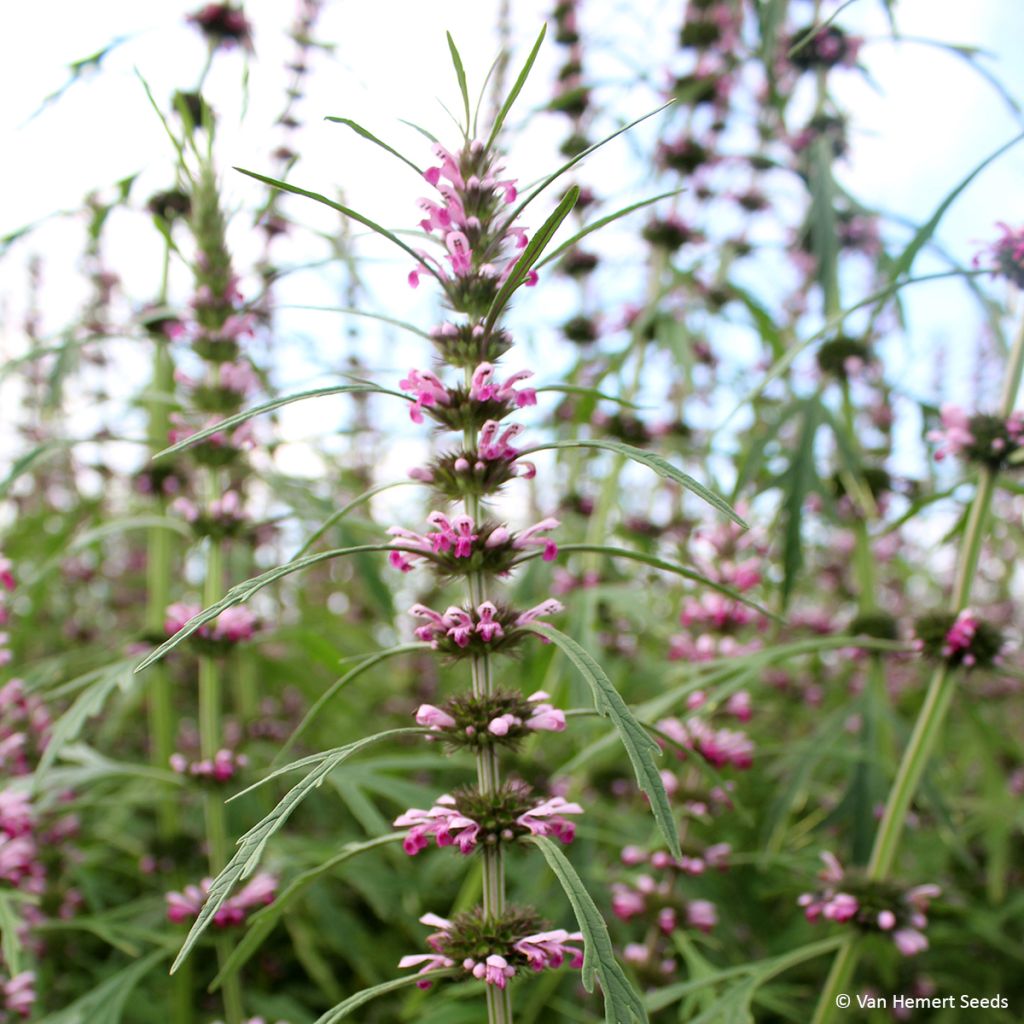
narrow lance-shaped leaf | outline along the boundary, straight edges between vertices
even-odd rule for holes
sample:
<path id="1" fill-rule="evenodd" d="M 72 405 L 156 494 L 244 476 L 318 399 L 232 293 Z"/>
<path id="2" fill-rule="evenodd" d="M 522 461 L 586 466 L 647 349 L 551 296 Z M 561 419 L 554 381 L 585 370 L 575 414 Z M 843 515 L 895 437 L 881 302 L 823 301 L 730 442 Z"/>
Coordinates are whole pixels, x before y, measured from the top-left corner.
<path id="1" fill-rule="evenodd" d="M 210 986 L 211 990 L 218 988 L 226 977 L 237 972 L 259 948 L 275 927 L 282 916 L 306 891 L 318 879 L 346 861 L 362 853 L 401 841 L 406 833 L 393 833 L 363 842 L 347 844 L 341 851 L 322 864 L 307 870 L 293 878 L 282 892 L 267 906 L 262 908 L 250 917 L 248 926 L 239 943 L 235 946 Z"/>
<path id="2" fill-rule="evenodd" d="M 543 25 L 535 43 L 521 71 L 509 92 L 496 117 L 487 144 L 488 150 L 492 147 L 497 139 L 506 118 L 519 95 L 529 75 L 545 36 L 547 25 Z"/>
<path id="3" fill-rule="evenodd" d="M 423 265 L 420 255 L 394 233 L 354 210 L 331 200 L 321 194 L 239 167 L 234 167 L 239 172 L 280 190 L 312 199 L 364 225 L 402 249 L 427 271 L 437 277 L 436 271 L 427 265 Z"/>
<path id="4" fill-rule="evenodd" d="M 565 242 L 561 244 L 536 265 L 538 270 L 557 258 L 577 244 L 583 238 L 609 224 L 637 210 L 654 204 L 659 201 L 682 193 L 686 189 L 680 188 L 636 202 L 587 225 Z"/>
<path id="5" fill-rule="evenodd" d="M 179 442 L 157 453 L 153 459 L 161 458 L 179 452 L 220 432 L 228 430 L 257 416 L 297 402 L 309 399 L 345 393 L 362 392 L 380 393 L 410 401 L 409 396 L 400 392 L 363 382 L 356 384 L 328 386 L 280 397 L 239 412 L 193 434 Z"/>
<path id="6" fill-rule="evenodd" d="M 419 176 L 423 177 L 423 171 L 412 161 L 397 150 L 351 119 L 342 117 L 328 116 L 324 120 L 345 125 L 360 135 L 401 160 L 414 170 Z"/>
<path id="7" fill-rule="evenodd" d="M 318 1018 L 315 1024 L 333 1024 L 347 1017 L 355 1010 L 378 997 L 403 988 L 409 987 L 423 980 L 419 973 L 390 980 L 360 991 L 334 1007 Z M 455 970 L 439 970 L 430 972 L 430 979 L 438 979 L 454 976 Z"/>
<path id="8" fill-rule="evenodd" d="M 671 852 L 677 858 L 682 856 L 676 824 L 654 755 L 661 756 L 661 750 L 643 726 L 635 717 L 602 668 L 590 654 L 572 638 L 546 624 L 532 623 L 526 628 L 555 643 L 575 665 L 592 690 L 595 707 L 604 717 L 609 717 L 615 726 L 632 764 L 638 785 L 647 796 L 656 821 Z"/>
<path id="9" fill-rule="evenodd" d="M 571 905 L 584 938 L 584 960 L 582 978 L 586 991 L 593 991 L 595 975 L 600 984 L 605 1003 L 605 1018 L 608 1024 L 629 1024 L 634 1021 L 646 1024 L 648 1017 L 642 1000 L 617 961 L 605 921 L 572 865 L 555 844 L 545 837 L 533 836 L 528 840 L 539 848 L 562 887 Z"/>
<path id="10" fill-rule="evenodd" d="M 673 465 L 661 456 L 655 454 L 619 441 L 600 439 L 591 440 L 568 440 L 553 442 L 524 449 L 520 452 L 520 456 L 546 450 L 577 448 L 593 448 L 607 450 L 628 458 L 651 469 L 659 475 L 681 485 L 726 515 L 744 529 L 749 528 L 747 524 L 725 500 Z"/>
<path id="11" fill-rule="evenodd" d="M 318 553 L 274 568 L 233 586 L 224 597 L 188 620 L 180 630 L 142 660 L 136 668 L 136 673 L 141 671 L 162 658 L 201 627 L 215 618 L 227 608 L 243 603 L 260 590 L 286 576 L 323 561 L 356 553 L 392 550 L 396 545 L 379 544 L 375 545 L 361 545 Z"/>
<path id="12" fill-rule="evenodd" d="M 411 643 L 375 653 L 366 657 L 334 682 L 312 705 L 281 749 L 274 761 L 281 759 L 294 745 L 324 707 L 343 687 L 374 666 L 387 659 L 403 654 L 429 649 L 429 645 L 424 643 Z"/>
<path id="13" fill-rule="evenodd" d="M 579 186 L 573 186 L 566 194 L 553 212 L 533 236 L 527 246 L 517 260 L 512 270 L 494 299 L 487 315 L 485 329 L 490 330 L 507 305 L 512 295 L 526 279 L 532 267 L 548 244 L 557 229 L 575 205 L 579 195 Z"/>
<path id="14" fill-rule="evenodd" d="M 718 582 L 705 575 L 681 565 L 635 550 L 604 545 L 579 543 L 561 544 L 557 545 L 560 553 L 585 552 L 599 553 L 611 558 L 625 558 L 642 563 L 659 570 L 672 573 L 712 589 L 737 602 L 744 604 L 767 618 L 782 621 L 779 617 L 766 608 L 732 588 Z"/>
<path id="15" fill-rule="evenodd" d="M 186 938 L 171 968 L 172 974 L 180 967 L 229 895 L 236 883 L 251 874 L 271 837 L 279 830 L 302 801 L 330 775 L 340 764 L 359 751 L 382 740 L 404 735 L 421 734 L 424 730 L 411 728 L 390 730 L 323 753 L 298 763 L 316 762 L 314 768 L 282 798 L 273 811 L 239 839 L 238 848 L 226 866 L 211 883 L 207 899 Z M 285 771 L 297 766 L 289 766 Z"/>
<path id="16" fill-rule="evenodd" d="M 470 127 L 470 105 L 466 74 L 462 60 L 451 33 L 447 31 L 446 36 L 464 106 L 465 121 L 464 134 L 468 134 Z"/>
<path id="17" fill-rule="evenodd" d="M 784 608 L 792 594 L 798 574 L 803 564 L 802 532 L 803 510 L 807 496 L 813 488 L 817 477 L 814 459 L 814 449 L 818 426 L 821 421 L 821 404 L 816 398 L 805 400 L 800 434 L 790 465 L 785 476 L 783 504 L 784 525 L 783 542 L 783 571 L 782 598 Z"/>
<path id="18" fill-rule="evenodd" d="M 1024 132 L 1014 137 L 983 160 L 963 179 L 955 187 L 941 202 L 932 216 L 918 231 L 904 250 L 895 261 L 890 275 L 893 280 L 908 271 L 921 248 L 929 241 L 949 207 L 976 177 L 989 165 L 1024 138 Z"/>

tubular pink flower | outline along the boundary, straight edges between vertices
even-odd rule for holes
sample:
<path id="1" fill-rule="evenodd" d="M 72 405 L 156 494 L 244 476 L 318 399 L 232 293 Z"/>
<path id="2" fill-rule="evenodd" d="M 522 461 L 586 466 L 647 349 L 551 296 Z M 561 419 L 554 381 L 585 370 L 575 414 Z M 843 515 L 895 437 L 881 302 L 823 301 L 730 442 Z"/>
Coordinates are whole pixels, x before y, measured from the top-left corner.
<path id="1" fill-rule="evenodd" d="M 544 616 L 556 614 L 564 610 L 564 606 L 554 598 L 550 598 L 531 608 L 517 616 L 515 623 L 516 626 L 524 626 Z"/>
<path id="2" fill-rule="evenodd" d="M 832 896 L 825 904 L 822 910 L 822 916 L 838 923 L 843 923 L 855 917 L 859 909 L 859 903 L 856 898 L 847 893 L 839 892 Z"/>
<path id="3" fill-rule="evenodd" d="M 403 956 L 398 963 L 398 968 L 404 968 L 423 965 L 417 973 L 419 975 L 425 975 L 433 971 L 447 969 L 455 966 L 455 962 L 449 958 L 440 954 L 415 954 Z M 419 988 L 430 988 L 432 983 L 428 980 L 417 982 Z"/>
<path id="4" fill-rule="evenodd" d="M 483 979 L 487 984 L 494 985 L 502 989 L 506 987 L 508 979 L 515 975 L 515 970 L 504 957 L 497 954 L 490 954 L 483 963 L 477 963 L 472 969 L 472 975 L 478 979 Z"/>
<path id="5" fill-rule="evenodd" d="M 518 533 L 513 540 L 513 547 L 521 551 L 532 546 L 538 546 L 543 548 L 543 561 L 552 561 L 557 555 L 557 546 L 552 539 L 539 536 L 543 532 L 557 528 L 560 524 L 559 520 L 548 517 Z"/>
<path id="6" fill-rule="evenodd" d="M 465 856 L 475 848 L 480 827 L 475 821 L 459 813 L 454 807 L 454 799 L 447 794 L 438 798 L 433 807 L 428 810 L 413 808 L 400 815 L 393 823 L 396 827 L 410 827 L 410 831 L 403 842 L 403 848 L 408 855 L 413 856 L 428 845 L 427 836 L 434 835 L 438 846 L 456 845 Z"/>
<path id="7" fill-rule="evenodd" d="M 556 796 L 519 815 L 515 821 L 534 835 L 553 836 L 566 844 L 573 842 L 575 831 L 575 824 L 562 816 L 568 814 L 583 814 L 583 809 L 579 804 L 568 802 L 564 798 Z"/>
<path id="8" fill-rule="evenodd" d="M 418 724 L 429 728 L 435 731 L 452 728 L 456 723 L 455 719 L 441 709 L 429 704 L 421 704 L 416 713 L 415 719 Z"/>
<path id="9" fill-rule="evenodd" d="M 27 1018 L 31 1015 L 36 1000 L 35 983 L 35 973 L 31 971 L 22 971 L 8 980 L 2 987 L 5 1007 L 7 1011 Z"/>
<path id="10" fill-rule="evenodd" d="M 913 929 L 905 928 L 892 932 L 892 938 L 900 954 L 906 957 L 914 956 L 926 950 L 929 944 L 927 938 L 920 932 Z"/>
<path id="11" fill-rule="evenodd" d="M 538 971 L 548 968 L 559 968 L 568 958 L 571 967 L 578 968 L 582 966 L 583 958 L 583 950 L 568 944 L 572 942 L 583 942 L 582 932 L 569 933 L 566 929 L 556 929 L 527 936 L 514 943 L 514 950 L 525 956 L 533 970 Z"/>
<path id="12" fill-rule="evenodd" d="M 477 607 L 478 621 L 474 630 L 480 634 L 485 643 L 489 643 L 496 639 L 504 636 L 504 630 L 500 623 L 494 620 L 497 610 L 496 606 L 491 601 L 485 601 Z"/>

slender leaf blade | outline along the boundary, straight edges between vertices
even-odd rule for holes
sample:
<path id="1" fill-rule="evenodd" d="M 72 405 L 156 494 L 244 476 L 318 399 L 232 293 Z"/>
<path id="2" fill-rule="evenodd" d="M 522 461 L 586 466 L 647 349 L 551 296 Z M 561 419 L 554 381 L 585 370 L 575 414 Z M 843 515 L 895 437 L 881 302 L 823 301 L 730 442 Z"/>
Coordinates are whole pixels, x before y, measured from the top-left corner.
<path id="1" fill-rule="evenodd" d="M 422 733 L 420 729 L 395 729 L 373 735 L 315 756 L 316 764 L 302 780 L 290 789 L 273 810 L 239 839 L 236 851 L 226 866 L 211 883 L 207 899 L 176 957 L 171 969 L 172 974 L 180 967 L 229 895 L 236 883 L 250 874 L 256 867 L 264 849 L 271 838 L 285 823 L 301 802 L 347 759 L 370 745 L 395 736 Z"/>
<path id="2" fill-rule="evenodd" d="M 493 300 L 486 319 L 486 329 L 490 330 L 507 305 L 512 295 L 526 279 L 531 269 L 546 247 L 557 229 L 575 205 L 580 193 L 579 187 L 574 185 L 568 191 L 556 208 L 534 235 L 517 260 L 512 271 Z"/>
<path id="3" fill-rule="evenodd" d="M 461 95 L 464 103 L 465 123 L 464 133 L 468 134 L 471 122 L 470 103 L 465 69 L 460 55 L 453 38 L 450 32 L 446 32 L 447 41 L 455 70 Z"/>
<path id="4" fill-rule="evenodd" d="M 488 150 L 493 146 L 511 109 L 519 95 L 530 73 L 546 34 L 547 25 L 544 24 L 524 65 L 496 116 L 487 144 Z"/>
<path id="5" fill-rule="evenodd" d="M 678 858 L 682 856 L 677 827 L 654 756 L 661 757 L 661 749 L 634 715 L 597 661 L 574 639 L 546 624 L 532 623 L 526 628 L 555 643 L 566 655 L 591 687 L 596 710 L 613 721 L 632 764 L 638 785 L 648 797 L 655 819 L 672 854 Z"/>
<path id="6" fill-rule="evenodd" d="M 548 443 L 523 450 L 522 455 L 545 450 L 577 448 L 593 448 L 611 451 L 647 467 L 661 476 L 681 485 L 724 514 L 746 530 L 750 527 L 725 500 L 660 456 L 623 442 L 605 439 L 592 439 L 590 440 L 566 440 Z"/>
<path id="7" fill-rule="evenodd" d="M 424 172 L 415 163 L 393 147 L 353 120 L 344 117 L 328 116 L 324 119 L 330 122 L 342 124 L 348 127 L 364 138 L 393 155 L 408 165 L 422 178 Z"/>
<path id="8" fill-rule="evenodd" d="M 572 865 L 558 847 L 549 838 L 533 835 L 528 840 L 538 847 L 561 885 L 571 905 L 584 938 L 584 960 L 582 978 L 586 991 L 593 991 L 595 975 L 600 984 L 605 1002 L 606 1021 L 610 1024 L 628 1024 L 631 1020 L 646 1024 L 648 1017 L 643 1001 L 616 960 L 610 936 L 604 919 Z"/>

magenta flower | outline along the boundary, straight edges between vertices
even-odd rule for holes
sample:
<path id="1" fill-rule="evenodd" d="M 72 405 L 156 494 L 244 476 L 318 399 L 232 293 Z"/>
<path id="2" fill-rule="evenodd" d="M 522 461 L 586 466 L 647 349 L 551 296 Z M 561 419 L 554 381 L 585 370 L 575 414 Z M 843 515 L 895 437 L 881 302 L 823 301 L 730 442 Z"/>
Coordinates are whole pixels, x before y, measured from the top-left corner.
<path id="1" fill-rule="evenodd" d="M 900 954 L 906 957 L 914 956 L 926 950 L 929 944 L 927 938 L 920 932 L 914 929 L 906 928 L 894 931 L 892 938 Z"/>
<path id="2" fill-rule="evenodd" d="M 583 813 L 583 809 L 579 804 L 569 802 L 557 795 L 518 816 L 516 821 L 533 835 L 553 836 L 567 845 L 573 841 L 575 833 L 575 824 L 562 816 L 568 814 L 574 815 Z"/>
<path id="3" fill-rule="evenodd" d="M 516 384 L 533 376 L 533 372 L 529 370 L 518 371 L 502 383 L 493 379 L 494 369 L 492 363 L 484 362 L 478 365 L 471 378 L 470 397 L 479 402 L 495 401 L 513 403 L 519 408 L 536 405 L 536 391 L 531 388 L 516 389 Z"/>
<path id="4" fill-rule="evenodd" d="M 33 828 L 34 816 L 27 793 L 8 788 L 0 791 L 0 831 L 12 838 L 30 834 Z"/>
<path id="5" fill-rule="evenodd" d="M 417 974 L 422 975 L 427 974 L 433 971 L 455 967 L 455 962 L 447 957 L 439 954 L 413 954 L 402 957 L 398 963 L 398 968 L 404 968 L 422 965 Z M 426 989 L 431 987 L 432 981 L 424 980 L 416 983 L 419 988 Z"/>
<path id="6" fill-rule="evenodd" d="M 926 439 L 939 445 L 935 452 L 935 460 L 940 461 L 950 455 L 959 456 L 976 442 L 970 428 L 970 417 L 961 407 L 947 403 L 942 406 L 940 412 L 941 428 L 927 432 Z"/>
<path id="7" fill-rule="evenodd" d="M 403 390 L 410 391 L 414 394 L 415 400 L 410 410 L 410 418 L 416 423 L 423 423 L 423 408 L 438 405 L 447 405 L 451 403 L 448 391 L 436 375 L 429 371 L 420 371 L 412 368 L 406 378 L 399 382 L 399 387 Z"/>
<path id="8" fill-rule="evenodd" d="M 504 957 L 498 954 L 491 954 L 482 962 L 478 962 L 469 967 L 469 961 L 463 964 L 469 969 L 475 978 L 484 980 L 486 984 L 494 985 L 502 989 L 506 987 L 508 979 L 514 976 L 515 968 L 510 965 Z"/>
<path id="9" fill-rule="evenodd" d="M 35 973 L 31 971 L 22 971 L 3 984 L 2 989 L 4 1000 L 4 1007 L 7 1012 L 28 1018 L 31 1014 L 36 1000 L 35 983 Z"/>
<path id="10" fill-rule="evenodd" d="M 531 967 L 536 971 L 548 968 L 558 968 L 568 959 L 571 967 L 580 968 L 583 962 L 583 950 L 568 944 L 583 941 L 582 932 L 570 933 L 564 929 L 556 929 L 527 936 L 515 943 L 513 948 L 526 957 Z"/>
<path id="11" fill-rule="evenodd" d="M 480 829 L 477 822 L 459 813 L 452 796 L 445 794 L 437 799 L 433 807 L 427 810 L 412 808 L 401 815 L 392 823 L 397 827 L 409 827 L 409 831 L 403 842 L 403 849 L 409 856 L 414 856 L 428 845 L 428 836 L 434 836 L 439 847 L 457 845 L 462 854 L 467 855 L 475 848 Z"/>
<path id="12" fill-rule="evenodd" d="M 941 654 L 945 657 L 952 658 L 962 653 L 962 664 L 969 667 L 975 665 L 976 659 L 970 651 L 974 638 L 980 623 L 974 612 L 970 609 L 963 609 L 957 616 L 955 621 L 946 634 Z"/>
<path id="13" fill-rule="evenodd" d="M 436 731 L 453 728 L 456 724 L 455 718 L 433 705 L 423 704 L 418 709 L 415 716 L 416 723 Z"/>
<path id="14" fill-rule="evenodd" d="M 687 903 L 686 910 L 687 924 L 691 927 L 706 933 L 711 931 L 718 923 L 718 919 L 716 907 L 712 902 L 705 900 L 692 900 Z"/>
<path id="15" fill-rule="evenodd" d="M 832 896 L 822 907 L 821 913 L 826 919 L 842 923 L 854 918 L 859 910 L 859 903 L 855 897 L 847 893 L 840 892 Z"/>

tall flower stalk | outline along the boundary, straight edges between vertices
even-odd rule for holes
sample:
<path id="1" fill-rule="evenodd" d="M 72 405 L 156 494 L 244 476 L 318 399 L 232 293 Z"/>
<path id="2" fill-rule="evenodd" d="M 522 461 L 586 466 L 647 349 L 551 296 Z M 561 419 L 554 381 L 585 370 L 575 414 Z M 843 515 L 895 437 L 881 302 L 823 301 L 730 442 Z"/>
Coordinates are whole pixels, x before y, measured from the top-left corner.
<path id="1" fill-rule="evenodd" d="M 891 788 L 867 866 L 867 878 L 873 882 L 888 879 L 895 863 L 910 807 L 936 746 L 965 664 L 968 668 L 973 662 L 946 656 L 936 667 Z M 952 620 L 958 620 L 969 608 L 974 581 L 984 542 L 1000 467 L 999 461 L 987 461 L 980 466 L 976 490 L 966 522 L 950 605 Z M 834 1017 L 837 996 L 845 991 L 853 977 L 860 954 L 858 937 L 851 934 L 840 948 L 835 958 L 815 1011 L 814 1024 L 825 1024 Z M 1022 320 L 1010 351 L 997 419 L 1011 421 L 1024 370 L 1024 324 Z"/>

